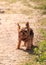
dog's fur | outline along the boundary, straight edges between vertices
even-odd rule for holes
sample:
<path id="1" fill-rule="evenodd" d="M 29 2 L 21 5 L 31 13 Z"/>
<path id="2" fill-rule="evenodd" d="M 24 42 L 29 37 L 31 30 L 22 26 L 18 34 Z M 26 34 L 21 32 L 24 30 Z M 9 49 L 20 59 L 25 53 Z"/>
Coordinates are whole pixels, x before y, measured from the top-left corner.
<path id="1" fill-rule="evenodd" d="M 34 33 L 33 30 L 30 28 L 29 23 L 28 21 L 26 24 L 26 27 L 25 27 L 21 29 L 20 25 L 18 23 L 18 44 L 17 49 L 19 49 L 21 44 L 21 41 L 23 41 L 25 46 L 26 46 L 26 49 L 32 49 L 30 48 L 34 45 L 33 44 Z"/>

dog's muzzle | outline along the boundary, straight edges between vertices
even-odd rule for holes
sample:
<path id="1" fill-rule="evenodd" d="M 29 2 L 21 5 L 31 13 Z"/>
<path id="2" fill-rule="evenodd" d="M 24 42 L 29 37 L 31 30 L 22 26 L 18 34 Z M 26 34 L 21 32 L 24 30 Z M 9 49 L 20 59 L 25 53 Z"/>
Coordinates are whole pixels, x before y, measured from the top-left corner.
<path id="1" fill-rule="evenodd" d="M 27 29 L 22 29 L 20 32 L 20 37 L 22 41 L 23 39 L 23 41 L 27 39 L 28 35 L 28 33 Z"/>

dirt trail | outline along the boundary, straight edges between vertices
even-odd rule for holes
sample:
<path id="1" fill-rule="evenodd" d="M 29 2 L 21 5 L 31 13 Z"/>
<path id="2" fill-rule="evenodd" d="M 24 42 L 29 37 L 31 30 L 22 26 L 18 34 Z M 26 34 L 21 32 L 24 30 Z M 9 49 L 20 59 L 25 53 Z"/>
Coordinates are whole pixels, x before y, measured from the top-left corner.
<path id="1" fill-rule="evenodd" d="M 16 46 L 18 42 L 18 36 L 17 31 L 17 27 L 16 23 L 18 23 L 19 22 L 21 26 L 24 26 L 26 24 L 22 22 L 25 21 L 25 22 L 29 21 L 31 26 L 34 30 L 35 34 L 36 32 L 36 22 L 35 21 L 36 21 L 33 17 L 33 19 L 27 19 L 29 18 L 25 15 L 21 14 L 1 14 L 0 17 L 0 65 L 16 65 L 23 61 L 31 59 L 32 58 L 29 58 L 28 54 L 29 56 L 28 52 L 26 52 L 22 50 L 16 50 Z M 34 23 L 33 21 L 34 20 Z M 23 23 L 23 24 L 22 25 L 22 23 Z M 36 36 L 35 35 L 35 37 L 36 37 Z"/>
<path id="2" fill-rule="evenodd" d="M 31 59 L 31 56 L 30 58 L 29 53 L 22 50 L 16 50 L 16 48 L 18 41 L 18 34 L 17 27 L 16 23 L 20 23 L 21 26 L 24 26 L 25 24 L 25 22 L 29 21 L 30 23 L 31 28 L 34 30 L 35 35 L 34 40 L 34 44 L 36 41 L 35 42 L 37 35 L 37 30 L 36 32 L 37 28 L 37 22 L 40 17 L 39 12 L 38 14 L 36 10 L 30 17 L 29 19 L 29 16 L 22 14 L 0 14 L 0 65 L 17 65 L 18 64 L 19 65 L 19 63 L 24 61 L 27 60 Z"/>

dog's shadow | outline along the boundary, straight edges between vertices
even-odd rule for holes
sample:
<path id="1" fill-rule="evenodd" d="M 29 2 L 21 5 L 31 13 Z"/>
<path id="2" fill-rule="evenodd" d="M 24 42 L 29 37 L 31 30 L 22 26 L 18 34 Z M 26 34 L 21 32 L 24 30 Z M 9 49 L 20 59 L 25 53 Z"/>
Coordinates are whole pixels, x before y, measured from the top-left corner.
<path id="1" fill-rule="evenodd" d="M 33 54 L 34 56 L 34 49 L 39 47 L 37 46 L 32 46 L 31 50 L 25 50 L 21 48 L 20 50 L 21 50 L 30 54 Z"/>

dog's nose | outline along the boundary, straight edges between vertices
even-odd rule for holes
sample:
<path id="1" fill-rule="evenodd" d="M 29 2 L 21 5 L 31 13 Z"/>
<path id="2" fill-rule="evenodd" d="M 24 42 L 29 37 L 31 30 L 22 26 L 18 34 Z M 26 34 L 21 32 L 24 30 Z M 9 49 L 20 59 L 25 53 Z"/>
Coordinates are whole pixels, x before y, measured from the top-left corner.
<path id="1" fill-rule="evenodd" d="M 25 34 L 23 31 L 23 36 Z"/>

